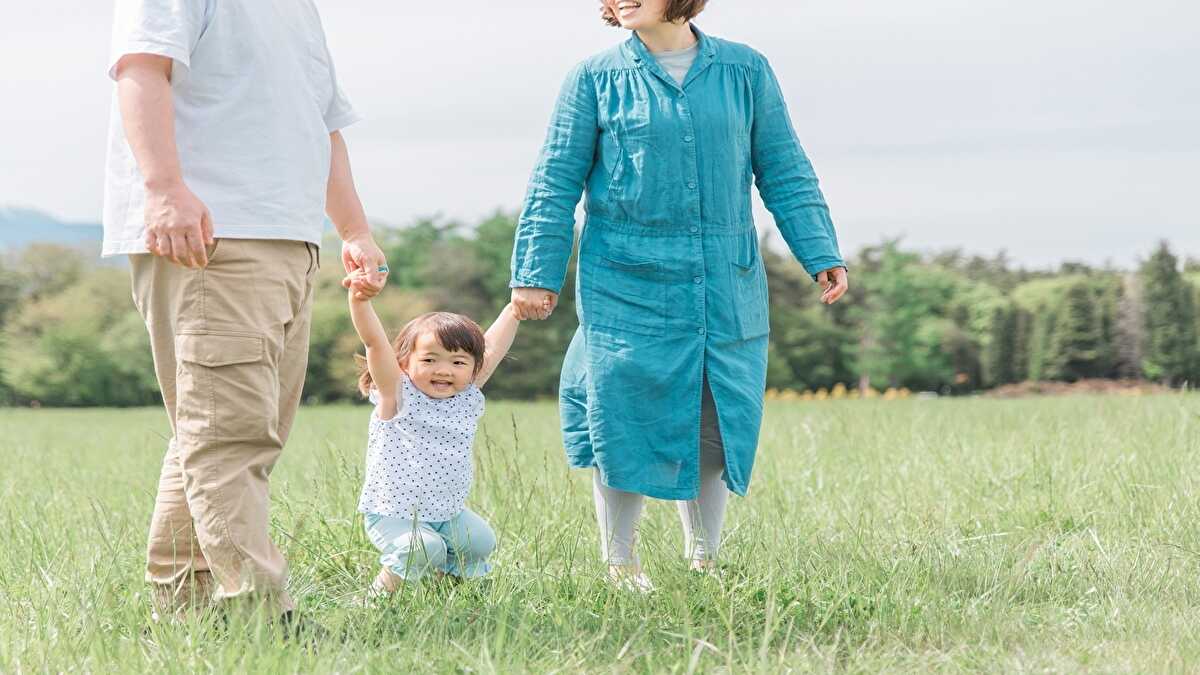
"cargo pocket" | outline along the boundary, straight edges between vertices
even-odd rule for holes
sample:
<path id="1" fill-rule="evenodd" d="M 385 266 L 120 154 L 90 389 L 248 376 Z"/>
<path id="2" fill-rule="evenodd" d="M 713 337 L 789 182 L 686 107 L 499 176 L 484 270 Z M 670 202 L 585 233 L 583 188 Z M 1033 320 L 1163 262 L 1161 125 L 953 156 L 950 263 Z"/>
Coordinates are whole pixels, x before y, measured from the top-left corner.
<path id="1" fill-rule="evenodd" d="M 176 336 L 177 380 L 176 403 L 177 433 L 186 440 L 261 440 L 271 435 L 277 421 L 278 396 L 274 375 L 267 362 L 264 339 L 260 334 L 231 332 L 185 331 Z"/>
<path id="2" fill-rule="evenodd" d="M 667 320 L 667 284 L 663 278 L 661 263 L 654 261 L 628 261 L 599 256 L 581 261 L 580 275 L 582 310 L 581 314 L 585 327 L 600 327 L 660 337 L 665 332 Z"/>
<path id="3" fill-rule="evenodd" d="M 732 287 L 734 292 L 734 302 L 739 331 L 738 336 L 744 340 L 769 334 L 768 299 L 767 283 L 764 269 L 758 255 L 754 252 L 749 263 L 731 262 Z"/>

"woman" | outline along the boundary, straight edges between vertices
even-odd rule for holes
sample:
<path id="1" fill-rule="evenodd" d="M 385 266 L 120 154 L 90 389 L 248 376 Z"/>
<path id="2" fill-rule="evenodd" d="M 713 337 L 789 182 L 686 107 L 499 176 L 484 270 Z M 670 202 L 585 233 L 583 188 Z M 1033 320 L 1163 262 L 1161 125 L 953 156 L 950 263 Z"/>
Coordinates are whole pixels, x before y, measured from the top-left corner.
<path id="1" fill-rule="evenodd" d="M 602 0 L 602 17 L 610 24 L 634 31 L 627 42 L 580 63 L 568 77 L 555 109 L 541 157 L 533 173 L 515 239 L 512 282 L 514 305 L 522 318 L 544 318 L 556 302 L 572 249 L 575 206 L 586 188 L 587 220 L 581 236 L 577 282 L 580 326 L 568 350 L 561 377 L 560 400 L 564 441 L 571 466 L 594 469 L 594 492 L 604 554 L 612 578 L 628 588 L 651 590 L 634 549 L 635 530 L 645 496 L 678 501 L 691 568 L 713 570 L 729 491 L 745 496 L 755 456 L 762 412 L 768 342 L 767 286 L 752 218 L 750 189 L 752 176 L 793 254 L 824 289 L 821 300 L 832 304 L 847 290 L 848 277 L 828 212 L 810 164 L 796 139 L 778 83 L 764 57 L 750 48 L 704 35 L 690 23 L 707 0 Z"/>

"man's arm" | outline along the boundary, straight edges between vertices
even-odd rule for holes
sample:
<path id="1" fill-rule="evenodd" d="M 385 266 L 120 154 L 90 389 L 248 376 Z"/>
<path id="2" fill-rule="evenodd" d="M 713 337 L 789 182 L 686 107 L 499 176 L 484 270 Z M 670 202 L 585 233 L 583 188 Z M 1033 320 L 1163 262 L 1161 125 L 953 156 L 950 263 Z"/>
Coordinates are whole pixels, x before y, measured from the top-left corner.
<path id="1" fill-rule="evenodd" d="M 386 258 L 372 237 L 364 210 L 355 187 L 346 144 L 340 132 L 331 133 L 331 165 L 327 188 L 326 211 L 343 242 L 342 260 L 346 273 L 362 270 L 363 276 L 352 279 L 348 277 L 344 284 L 348 289 L 352 286 L 361 300 L 376 296 L 382 288 L 384 275 L 379 268 L 386 266 Z"/>
<path id="2" fill-rule="evenodd" d="M 150 252 L 187 267 L 203 267 L 208 263 L 205 246 L 213 244 L 213 227 L 208 209 L 184 184 L 175 138 L 173 102 L 170 79 L 172 68 L 172 58 L 149 54 L 131 54 L 122 58 L 115 67 L 119 103 L 125 135 L 143 178 L 146 192 L 145 217 L 147 246 Z"/>

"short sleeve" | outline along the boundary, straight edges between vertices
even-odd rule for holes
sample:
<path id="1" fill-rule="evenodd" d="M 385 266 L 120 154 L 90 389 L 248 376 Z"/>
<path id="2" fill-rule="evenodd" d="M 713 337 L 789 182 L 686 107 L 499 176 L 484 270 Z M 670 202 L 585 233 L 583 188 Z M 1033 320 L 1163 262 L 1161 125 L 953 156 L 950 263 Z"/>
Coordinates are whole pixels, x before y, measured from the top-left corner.
<path id="1" fill-rule="evenodd" d="M 109 77 L 115 79 L 119 62 L 129 54 L 153 54 L 173 59 L 173 78 L 185 77 L 190 64 L 190 57 L 207 23 L 210 0 L 116 0 L 108 73 Z"/>
<path id="2" fill-rule="evenodd" d="M 372 420 L 382 422 L 392 422 L 402 417 L 407 412 L 408 402 L 410 397 L 406 391 L 407 375 L 401 374 L 401 381 L 397 383 L 397 409 L 395 415 L 388 419 L 383 419 L 379 414 L 379 406 L 381 399 L 380 392 L 376 387 L 372 385 L 368 393 L 368 400 L 373 405 Z"/>
<path id="3" fill-rule="evenodd" d="M 485 396 L 481 390 L 476 387 L 475 386 L 472 404 L 472 414 L 476 421 L 483 417 L 486 407 L 486 400 Z"/>
<path id="4" fill-rule="evenodd" d="M 341 87 L 331 55 L 326 51 L 330 66 L 330 71 L 333 81 L 333 97 L 324 114 L 324 119 L 327 129 L 330 134 L 347 127 L 361 120 L 361 118 L 355 110 Z"/>

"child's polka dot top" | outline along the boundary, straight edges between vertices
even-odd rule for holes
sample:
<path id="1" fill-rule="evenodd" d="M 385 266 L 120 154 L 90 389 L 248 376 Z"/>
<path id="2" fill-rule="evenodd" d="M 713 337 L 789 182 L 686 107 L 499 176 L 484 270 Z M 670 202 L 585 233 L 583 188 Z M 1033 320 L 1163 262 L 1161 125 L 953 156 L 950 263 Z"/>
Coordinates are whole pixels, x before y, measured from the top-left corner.
<path id="1" fill-rule="evenodd" d="M 463 510 L 473 477 L 471 452 L 478 423 L 484 412 L 484 395 L 474 384 L 448 399 L 434 399 L 423 393 L 402 373 L 399 387 L 401 391 L 398 413 L 390 420 L 379 419 L 377 390 L 371 390 L 370 400 L 377 405 L 370 418 L 365 481 L 359 504 L 359 512 L 401 518 L 413 518 L 428 522 L 448 521 Z"/>

